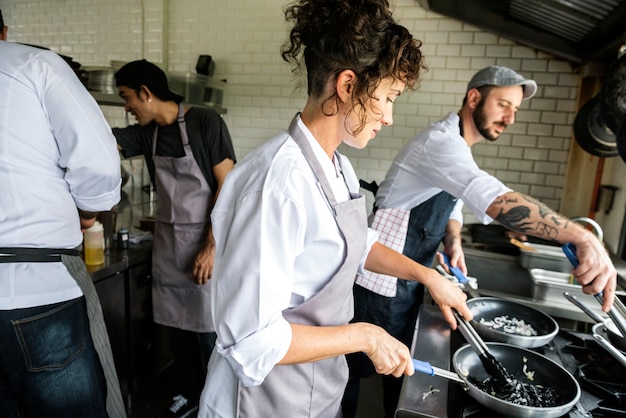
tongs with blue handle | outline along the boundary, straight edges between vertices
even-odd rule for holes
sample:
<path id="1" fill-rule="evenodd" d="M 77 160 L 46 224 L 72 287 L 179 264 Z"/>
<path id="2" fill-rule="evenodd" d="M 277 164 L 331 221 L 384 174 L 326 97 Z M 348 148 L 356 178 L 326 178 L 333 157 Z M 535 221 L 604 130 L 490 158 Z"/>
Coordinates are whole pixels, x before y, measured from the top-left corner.
<path id="1" fill-rule="evenodd" d="M 471 286 L 469 280 L 461 270 L 457 267 L 453 267 L 450 260 L 449 256 L 444 252 L 440 252 L 442 255 L 445 263 L 453 276 L 463 285 L 463 289 L 469 294 L 469 296 L 473 298 L 480 297 L 479 293 L 473 288 Z"/>
<path id="2" fill-rule="evenodd" d="M 427 374 L 432 376 L 436 375 L 442 377 L 462 383 L 466 382 L 456 373 L 443 369 L 433 366 L 428 362 L 415 359 L 412 359 L 413 364 L 416 371 Z"/>
<path id="3" fill-rule="evenodd" d="M 626 320 L 623 315 L 619 313 L 617 309 L 621 309 L 623 313 L 625 310 L 622 303 L 615 294 L 614 304 L 615 306 L 610 309 L 608 313 L 609 316 L 612 320 L 623 336 L 626 336 Z M 576 255 L 576 248 L 574 244 L 570 243 L 567 243 L 561 248 L 574 268 L 578 268 L 579 261 Z M 603 291 L 594 295 L 594 296 L 602 306 L 604 302 Z M 621 308 L 615 308 L 619 306 Z"/>

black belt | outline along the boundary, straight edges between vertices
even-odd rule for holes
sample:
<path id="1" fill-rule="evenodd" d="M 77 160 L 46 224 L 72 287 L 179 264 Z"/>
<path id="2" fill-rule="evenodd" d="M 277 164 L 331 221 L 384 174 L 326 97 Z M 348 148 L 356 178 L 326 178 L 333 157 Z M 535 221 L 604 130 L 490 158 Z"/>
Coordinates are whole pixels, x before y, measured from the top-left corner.
<path id="1" fill-rule="evenodd" d="M 79 256 L 81 252 L 77 249 L 61 249 L 39 248 L 4 247 L 0 247 L 0 263 L 34 262 L 61 262 L 61 255 Z"/>

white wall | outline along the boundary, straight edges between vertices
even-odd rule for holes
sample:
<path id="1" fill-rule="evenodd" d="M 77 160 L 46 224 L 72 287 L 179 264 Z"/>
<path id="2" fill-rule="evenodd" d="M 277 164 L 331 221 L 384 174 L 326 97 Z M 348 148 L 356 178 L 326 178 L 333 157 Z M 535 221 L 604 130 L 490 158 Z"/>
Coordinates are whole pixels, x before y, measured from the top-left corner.
<path id="1" fill-rule="evenodd" d="M 210 54 L 216 63 L 215 78 L 227 80 L 224 95 L 224 106 L 229 111 L 224 117 L 230 129 L 239 159 L 288 124 L 289 120 L 303 105 L 303 92 L 293 92 L 294 85 L 289 66 L 281 60 L 279 49 L 287 34 L 282 12 L 284 1 L 260 0 L 133 0 L 43 0 L 37 1 L 3 0 L 1 5 L 6 23 L 9 27 L 9 40 L 44 45 L 87 66 L 108 65 L 111 59 L 125 61 L 142 58 L 165 64 L 170 71 L 194 71 L 198 54 Z M 495 143 L 480 143 L 473 148 L 478 164 L 518 191 L 532 195 L 555 209 L 559 208 L 574 120 L 579 74 L 570 64 L 467 24 L 422 9 L 415 0 L 391 0 L 394 15 L 421 41 L 430 70 L 425 75 L 419 91 L 402 95 L 395 105 L 393 126 L 385 128 L 365 150 L 340 149 L 350 156 L 360 178 L 381 182 L 396 152 L 416 132 L 450 112 L 459 110 L 468 79 L 479 69 L 491 64 L 506 65 L 537 81 L 540 89 L 535 97 L 522 105 L 515 124 Z M 105 113 L 113 126 L 125 124 L 122 108 L 104 108 Z"/>

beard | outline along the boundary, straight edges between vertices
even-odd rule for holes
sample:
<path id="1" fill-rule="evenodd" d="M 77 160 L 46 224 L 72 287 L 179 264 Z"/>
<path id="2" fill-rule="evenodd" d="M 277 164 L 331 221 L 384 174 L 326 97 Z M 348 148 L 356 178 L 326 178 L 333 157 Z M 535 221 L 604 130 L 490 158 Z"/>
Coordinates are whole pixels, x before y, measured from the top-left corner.
<path id="1" fill-rule="evenodd" d="M 491 124 L 485 111 L 484 107 L 485 101 L 481 100 L 473 113 L 473 120 L 476 127 L 480 134 L 487 140 L 492 142 L 497 140 L 501 134 L 498 133 L 492 133 L 488 130 Z M 505 128 L 507 127 L 507 124 L 503 122 L 495 122 L 493 123 L 498 124 Z"/>

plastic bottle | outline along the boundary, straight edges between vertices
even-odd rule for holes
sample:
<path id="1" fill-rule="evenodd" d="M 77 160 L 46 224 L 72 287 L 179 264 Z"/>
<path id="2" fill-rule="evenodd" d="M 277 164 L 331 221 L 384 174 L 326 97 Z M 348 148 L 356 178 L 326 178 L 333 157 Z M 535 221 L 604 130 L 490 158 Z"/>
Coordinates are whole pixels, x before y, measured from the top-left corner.
<path id="1" fill-rule="evenodd" d="M 95 221 L 94 225 L 86 230 L 84 233 L 84 245 L 85 263 L 88 265 L 96 265 L 104 263 L 104 250 L 105 246 L 103 225 L 99 221 Z"/>

